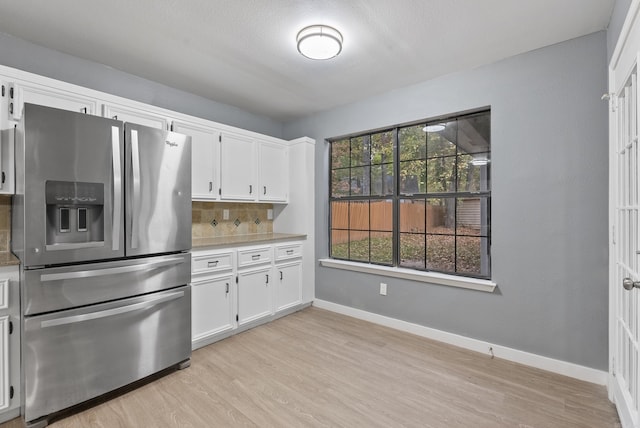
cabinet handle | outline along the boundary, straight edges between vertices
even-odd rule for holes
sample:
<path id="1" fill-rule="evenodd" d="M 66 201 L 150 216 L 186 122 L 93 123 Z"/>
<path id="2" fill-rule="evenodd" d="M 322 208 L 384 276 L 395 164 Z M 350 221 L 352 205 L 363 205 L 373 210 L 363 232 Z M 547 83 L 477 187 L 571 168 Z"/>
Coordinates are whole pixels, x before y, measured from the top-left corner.
<path id="1" fill-rule="evenodd" d="M 219 261 L 217 260 L 213 261 L 209 261 L 208 263 L 208 267 L 210 268 L 217 267 Z"/>
<path id="2" fill-rule="evenodd" d="M 211 180 L 209 183 L 209 192 L 212 192 L 213 186 L 213 184 Z"/>
<path id="3" fill-rule="evenodd" d="M 263 194 L 266 195 L 267 189 L 265 185 L 264 187 Z"/>
<path id="4" fill-rule="evenodd" d="M 284 272 L 280 271 L 280 280 L 283 280 L 283 273 Z"/>
<path id="5" fill-rule="evenodd" d="M 287 256 L 288 255 L 292 255 L 294 252 L 294 250 L 292 249 L 290 249 L 286 251 Z"/>
<path id="6" fill-rule="evenodd" d="M 112 118 L 112 119 L 117 120 L 118 118 L 117 114 L 116 116 L 115 114 Z"/>
<path id="7" fill-rule="evenodd" d="M 230 293 L 229 292 L 229 283 L 226 283 L 226 294 Z"/>
<path id="8" fill-rule="evenodd" d="M 249 194 L 252 194 L 252 185 L 249 185 Z"/>
<path id="9" fill-rule="evenodd" d="M 82 109 L 81 107 L 81 112 L 85 114 L 87 114 L 87 109 L 88 108 L 84 107 Z"/>
<path id="10" fill-rule="evenodd" d="M 261 256 L 260 254 L 255 254 L 257 255 L 252 255 L 252 259 L 253 261 L 258 260 L 259 260 Z"/>
<path id="11" fill-rule="evenodd" d="M 269 282 L 269 276 L 270 275 L 266 274 L 266 284 L 270 283 Z"/>

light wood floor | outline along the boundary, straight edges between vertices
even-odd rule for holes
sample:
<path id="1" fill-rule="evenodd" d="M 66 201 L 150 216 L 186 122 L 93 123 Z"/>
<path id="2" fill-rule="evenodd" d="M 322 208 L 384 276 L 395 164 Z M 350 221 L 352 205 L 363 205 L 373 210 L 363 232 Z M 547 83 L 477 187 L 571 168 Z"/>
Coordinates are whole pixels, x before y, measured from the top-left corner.
<path id="1" fill-rule="evenodd" d="M 85 411 L 53 423 L 53 428 L 172 427 L 434 427 L 620 427 L 614 407 L 607 399 L 605 388 L 442 344 L 315 308 L 309 308 L 300 312 L 193 352 L 192 367 L 174 373 Z M 4 428 L 23 426 L 18 419 L 0 426 Z"/>

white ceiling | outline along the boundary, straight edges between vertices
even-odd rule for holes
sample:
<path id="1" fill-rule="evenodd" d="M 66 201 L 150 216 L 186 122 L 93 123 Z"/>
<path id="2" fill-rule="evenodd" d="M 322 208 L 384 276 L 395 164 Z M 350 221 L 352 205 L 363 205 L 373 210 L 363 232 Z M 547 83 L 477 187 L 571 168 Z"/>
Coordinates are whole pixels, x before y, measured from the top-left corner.
<path id="1" fill-rule="evenodd" d="M 94 61 L 158 82 L 282 121 L 286 121 L 448 73 L 471 68 L 527 51 L 606 29 L 615 0 L 237 0 L 0 0 L 0 31 L 49 48 Z M 345 37 L 342 55 L 328 61 L 312 61 L 301 56 L 296 50 L 295 35 L 304 26 L 321 23 L 337 27 Z"/>

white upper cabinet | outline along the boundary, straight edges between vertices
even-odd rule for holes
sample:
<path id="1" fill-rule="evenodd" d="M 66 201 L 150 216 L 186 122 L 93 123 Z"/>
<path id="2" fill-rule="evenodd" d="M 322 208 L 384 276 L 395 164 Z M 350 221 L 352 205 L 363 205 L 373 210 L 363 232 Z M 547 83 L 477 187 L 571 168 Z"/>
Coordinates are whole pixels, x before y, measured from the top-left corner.
<path id="1" fill-rule="evenodd" d="M 103 117 L 114 119 L 122 121 L 164 130 L 169 130 L 169 119 L 163 115 L 154 112 L 139 108 L 120 105 L 116 104 L 106 103 L 102 107 L 102 113 Z"/>
<path id="2" fill-rule="evenodd" d="M 220 133 L 216 129 L 195 124 L 184 122 L 174 121 L 172 124 L 172 130 L 192 137 L 192 200 L 217 200 L 219 193 L 219 164 L 220 150 L 219 145 Z"/>
<path id="3" fill-rule="evenodd" d="M 263 141 L 257 141 L 247 136 L 232 134 L 222 133 L 221 140 L 220 164 L 221 178 L 221 199 L 226 200 L 282 202 L 288 202 L 288 179 L 289 171 L 288 150 L 287 146 Z"/>
<path id="4" fill-rule="evenodd" d="M 9 124 L 10 120 L 8 111 L 9 105 L 9 84 L 5 81 L 0 81 L 1 92 L 0 103 L 0 190 L 0 194 L 13 194 L 15 189 L 14 180 L 14 135 L 13 126 Z"/>
<path id="5" fill-rule="evenodd" d="M 256 145 L 254 140 L 248 137 L 234 134 L 222 133 L 221 139 L 220 176 L 221 199 L 226 200 L 239 200 L 252 201 L 256 200 L 257 193 L 256 172 Z"/>
<path id="6" fill-rule="evenodd" d="M 21 119 L 24 103 L 28 103 L 37 104 L 60 109 L 95 115 L 98 110 L 98 101 L 94 98 L 87 96 L 34 83 L 15 82 L 9 85 L 9 102 L 8 109 L 10 120 L 18 121 Z"/>
<path id="7" fill-rule="evenodd" d="M 259 142 L 258 147 L 259 153 L 258 157 L 259 161 L 259 187 L 258 198 L 261 201 L 278 202 L 287 202 L 289 185 L 288 180 L 289 171 L 288 150 L 287 146 L 265 142 Z"/>

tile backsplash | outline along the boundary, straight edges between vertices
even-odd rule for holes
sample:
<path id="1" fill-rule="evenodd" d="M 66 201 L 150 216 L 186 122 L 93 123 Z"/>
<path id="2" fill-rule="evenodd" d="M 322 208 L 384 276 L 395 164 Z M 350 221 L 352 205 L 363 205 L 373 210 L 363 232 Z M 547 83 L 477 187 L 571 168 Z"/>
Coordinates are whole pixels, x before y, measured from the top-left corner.
<path id="1" fill-rule="evenodd" d="M 0 195 L 0 253 L 6 253 L 10 252 L 11 221 L 11 209 L 12 201 L 11 196 L 5 195 Z"/>
<path id="2" fill-rule="evenodd" d="M 267 204 L 231 203 L 220 202 L 192 202 L 192 234 L 193 238 L 211 238 L 215 237 L 267 233 L 273 233 L 273 220 L 268 219 L 268 210 L 273 210 L 273 204 Z M 228 219 L 224 220 L 224 211 L 228 209 Z"/>

